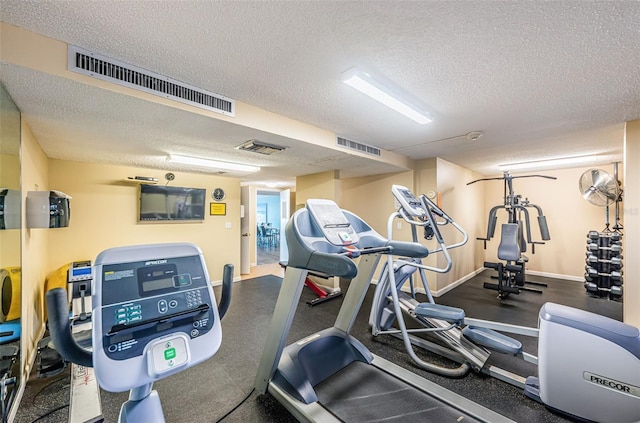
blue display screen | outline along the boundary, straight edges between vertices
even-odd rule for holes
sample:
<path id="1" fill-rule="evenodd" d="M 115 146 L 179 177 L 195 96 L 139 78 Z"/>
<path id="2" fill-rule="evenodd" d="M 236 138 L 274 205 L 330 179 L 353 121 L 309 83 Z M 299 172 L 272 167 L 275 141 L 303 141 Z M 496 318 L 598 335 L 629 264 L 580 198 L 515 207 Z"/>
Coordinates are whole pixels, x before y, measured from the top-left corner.
<path id="1" fill-rule="evenodd" d="M 90 267 L 86 267 L 84 268 L 80 268 L 72 269 L 72 276 L 90 275 L 92 270 Z"/>

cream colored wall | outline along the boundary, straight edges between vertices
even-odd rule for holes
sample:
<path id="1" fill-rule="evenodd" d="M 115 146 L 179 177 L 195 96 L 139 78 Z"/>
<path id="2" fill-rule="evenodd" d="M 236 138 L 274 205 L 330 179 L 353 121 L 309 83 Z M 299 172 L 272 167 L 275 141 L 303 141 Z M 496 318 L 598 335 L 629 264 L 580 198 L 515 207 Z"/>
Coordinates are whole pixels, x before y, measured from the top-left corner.
<path id="1" fill-rule="evenodd" d="M 104 249 L 120 246 L 172 242 L 188 242 L 196 244 L 202 249 L 212 281 L 221 280 L 223 267 L 227 262 L 234 265 L 234 275 L 238 276 L 240 271 L 240 183 L 238 179 L 212 175 L 178 172 L 174 172 L 175 178 L 171 185 L 206 189 L 208 194 L 216 187 L 221 187 L 226 191 L 227 216 L 209 216 L 207 203 L 205 210 L 205 220 L 200 223 L 150 223 L 137 221 L 139 186 L 126 180 L 128 176 L 140 175 L 156 177 L 164 182 L 163 171 L 120 166 L 94 164 L 50 159 L 49 182 L 52 189 L 59 190 L 71 196 L 71 221 L 68 228 L 53 229 L 49 231 L 49 271 L 70 262 L 85 259 L 93 259 Z M 228 229 L 224 226 L 228 223 L 232 226 Z"/>
<path id="2" fill-rule="evenodd" d="M 413 190 L 416 195 L 426 194 L 430 191 L 437 191 L 437 158 L 430 158 L 428 159 L 418 160 L 414 162 L 413 171 L 414 169 L 414 181 Z"/>
<path id="3" fill-rule="evenodd" d="M 624 174 L 625 185 L 623 207 L 625 215 L 623 245 L 624 265 L 623 320 L 629 324 L 640 327 L 640 206 L 640 120 L 626 122 L 624 147 L 625 151 Z"/>
<path id="4" fill-rule="evenodd" d="M 556 177 L 557 180 L 538 178 L 522 178 L 512 180 L 515 193 L 529 199 L 531 203 L 539 205 L 547 219 L 551 240 L 542 245 L 537 245 L 535 255 L 531 251 L 530 245 L 526 254 L 529 258 L 527 270 L 565 276 L 582 282 L 585 270 L 586 235 L 591 230 L 603 230 L 605 226 L 605 209 L 592 205 L 582 198 L 578 185 L 579 178 L 588 168 L 574 168 L 560 170 L 519 173 L 511 173 L 515 176 L 531 174 L 537 174 Z M 488 219 L 489 208 L 503 203 L 503 181 L 489 181 L 479 183 L 486 184 L 487 200 L 484 217 Z M 487 244 L 486 261 L 497 261 L 497 250 L 500 239 L 500 225 L 508 220 L 505 210 L 500 210 L 498 216 L 495 237 Z M 541 241 L 535 209 L 529 208 L 533 240 Z M 486 219 L 483 231 L 472 236 L 486 236 Z M 612 173 L 612 165 L 597 167 Z M 613 212 L 610 219 L 613 225 Z"/>
<path id="5" fill-rule="evenodd" d="M 437 173 L 438 161 L 435 157 L 414 161 L 413 165 L 414 173 L 413 190 L 414 194 L 418 196 L 423 194 L 426 195 L 430 192 L 438 192 L 438 171 Z M 433 294 L 438 288 L 438 274 L 430 271 L 426 271 L 426 275 L 429 287 Z M 418 235 L 420 242 L 431 250 L 439 248 L 435 239 L 425 241 L 422 230 L 418 230 Z M 433 267 L 438 267 L 442 268 L 442 265 L 438 266 L 438 262 L 440 254 L 433 254 L 422 260 L 423 264 Z"/>
<path id="6" fill-rule="evenodd" d="M 9 267 L 20 266 L 20 249 L 15 247 L 20 245 L 21 234 L 19 230 L 15 229 L 11 230 L 0 230 L 0 268 Z M 20 158 L 18 155 L 0 154 L 0 188 L 20 189 Z"/>
<path id="7" fill-rule="evenodd" d="M 452 269 L 448 272 L 437 274 L 436 290 L 443 290 L 460 279 L 467 278 L 483 266 L 484 254 L 481 244 L 472 235 L 485 225 L 486 218 L 483 214 L 485 199 L 484 186 L 477 184 L 467 185 L 467 183 L 481 177 L 470 170 L 441 159 L 437 159 L 437 191 L 439 196 L 441 208 L 459 225 L 469 234 L 469 239 L 465 245 L 448 251 L 453 263 Z M 451 225 L 440 226 L 445 243 L 449 245 L 462 241 L 465 237 Z M 447 264 L 443 254 L 438 254 L 438 267 L 442 268 Z"/>
<path id="8" fill-rule="evenodd" d="M 390 215 L 396 210 L 394 198 L 391 192 L 391 186 L 395 184 L 407 186 L 411 189 L 413 182 L 413 171 L 399 173 L 379 175 L 367 177 L 341 179 L 341 207 L 354 213 L 363 219 L 375 230 L 383 236 L 387 237 L 387 222 Z M 405 223 L 400 230 L 394 225 L 394 239 L 401 240 L 411 240 L 411 231 Z"/>
<path id="9" fill-rule="evenodd" d="M 43 293 L 45 280 L 50 270 L 49 229 L 29 229 L 23 224 L 21 229 L 22 239 L 22 333 L 21 341 L 23 380 L 27 380 L 36 349 L 36 344 L 42 335 L 44 329 L 42 320 L 44 303 Z M 28 191 L 50 189 L 49 182 L 49 162 L 32 133 L 27 123 L 22 118 L 21 131 L 21 157 L 22 203 L 22 222 L 26 222 L 25 205 L 25 197 Z"/>
<path id="10" fill-rule="evenodd" d="M 328 199 L 333 200 L 340 205 L 340 185 L 339 176 L 337 171 L 329 171 L 315 174 L 296 177 L 296 193 L 295 198 L 296 210 L 304 206 L 307 199 L 313 198 Z"/>

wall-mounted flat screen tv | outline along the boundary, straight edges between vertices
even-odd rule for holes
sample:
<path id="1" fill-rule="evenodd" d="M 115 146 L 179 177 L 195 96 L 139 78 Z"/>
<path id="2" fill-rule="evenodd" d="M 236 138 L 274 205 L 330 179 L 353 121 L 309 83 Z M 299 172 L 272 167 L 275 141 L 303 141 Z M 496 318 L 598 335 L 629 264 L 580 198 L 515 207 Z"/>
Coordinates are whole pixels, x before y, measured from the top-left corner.
<path id="1" fill-rule="evenodd" d="M 142 184 L 140 188 L 139 215 L 139 221 L 200 221 L 204 220 L 205 205 L 206 193 L 206 189 Z"/>

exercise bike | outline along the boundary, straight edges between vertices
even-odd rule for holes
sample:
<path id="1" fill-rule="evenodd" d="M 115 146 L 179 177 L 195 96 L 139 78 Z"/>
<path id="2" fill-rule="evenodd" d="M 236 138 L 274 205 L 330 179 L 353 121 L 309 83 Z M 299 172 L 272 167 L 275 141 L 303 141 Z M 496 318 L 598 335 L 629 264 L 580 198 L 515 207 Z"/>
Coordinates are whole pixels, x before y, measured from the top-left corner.
<path id="1" fill-rule="evenodd" d="M 153 382 L 191 367 L 213 356 L 221 345 L 221 319 L 229 308 L 233 269 L 232 264 L 224 267 L 222 298 L 217 306 L 201 250 L 193 244 L 180 243 L 111 248 L 99 254 L 94 264 L 92 351 L 79 346 L 71 333 L 67 292 L 61 288 L 51 289 L 46 295 L 50 332 L 57 350 L 65 360 L 87 367 L 93 367 L 98 384 L 107 391 L 118 392 L 130 390 L 129 400 L 122 405 L 118 422 L 161 423 L 165 421 L 158 393 L 152 389 Z"/>
<path id="2" fill-rule="evenodd" d="M 546 219 L 540 206 L 533 204 L 527 199 L 515 193 L 513 187 L 513 179 L 534 177 L 554 180 L 558 178 L 542 175 L 531 175 L 513 176 L 506 170 L 501 178 L 484 178 L 471 181 L 467 185 L 482 181 L 497 180 L 504 180 L 503 197 L 505 202 L 490 209 L 486 238 L 475 238 L 482 241 L 486 250 L 488 240 L 494 237 L 496 228 L 498 210 L 503 209 L 508 213 L 507 223 L 502 224 L 500 242 L 497 252 L 497 257 L 506 263 L 485 262 L 484 267 L 498 271 L 496 276 L 492 278 L 498 279 L 498 283 L 483 283 L 484 288 L 498 291 L 498 299 L 505 299 L 511 294 L 518 294 L 523 291 L 541 294 L 541 290 L 525 286 L 532 285 L 539 287 L 547 287 L 544 283 L 527 281 L 525 267 L 529 258 L 524 254 L 527 250 L 527 244 L 531 244 L 531 251 L 535 255 L 535 245 L 543 245 L 545 241 L 551 240 Z M 536 241 L 532 239 L 529 208 L 534 208 L 537 212 L 537 219 L 542 241 Z"/>
<path id="3" fill-rule="evenodd" d="M 539 311 L 539 328 L 532 328 L 468 318 L 462 309 L 435 304 L 422 270 L 420 274 L 429 302 L 418 302 L 414 295 L 412 274 L 422 266 L 406 260 L 388 260 L 376 288 L 370 321 L 374 335 L 391 334 L 402 338 L 407 351 L 416 364 L 425 370 L 451 377 L 462 377 L 470 370 L 484 373 L 523 389 L 525 395 L 553 409 L 578 418 L 604 422 L 636 422 L 640 420 L 640 332 L 637 328 L 599 315 L 553 303 L 545 303 Z M 391 190 L 401 206 L 390 218 L 388 227 L 391 240 L 393 219 L 401 217 L 413 227 L 429 225 L 440 245 L 446 247 L 433 215 L 446 216 L 444 222 L 453 220 L 425 196 L 415 197 L 406 187 L 394 186 Z M 525 378 L 490 364 L 489 359 L 492 351 L 516 356 L 538 366 L 538 376 Z M 414 346 L 425 349 L 460 363 L 459 368 L 451 369 L 425 362 L 416 356 Z M 538 357 L 524 351 L 521 343 L 501 332 L 518 334 L 538 338 Z M 411 317 L 421 328 L 408 330 L 404 318 Z M 413 295 L 409 296 L 400 289 L 408 281 Z M 429 339 L 415 335 L 419 333 L 429 335 Z M 399 330 L 391 327 L 396 320 Z"/>

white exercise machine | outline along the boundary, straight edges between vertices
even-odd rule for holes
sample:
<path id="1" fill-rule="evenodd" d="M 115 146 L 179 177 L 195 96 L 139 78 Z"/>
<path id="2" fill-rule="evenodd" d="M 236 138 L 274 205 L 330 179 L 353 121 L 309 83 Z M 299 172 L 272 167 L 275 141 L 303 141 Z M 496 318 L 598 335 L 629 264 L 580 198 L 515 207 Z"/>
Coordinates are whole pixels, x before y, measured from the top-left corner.
<path id="1" fill-rule="evenodd" d="M 46 296 L 51 334 L 56 348 L 63 358 L 86 367 L 93 367 L 99 386 L 108 391 L 119 392 L 130 390 L 129 400 L 122 405 L 119 422 L 161 423 L 165 421 L 158 393 L 152 389 L 153 382 L 191 367 L 213 356 L 220 346 L 222 337 L 220 319 L 229 307 L 233 266 L 225 265 L 221 303 L 217 306 L 201 250 L 192 243 L 147 245 L 115 248 L 104 251 L 96 258 L 93 270 L 92 352 L 77 345 L 71 333 L 69 321 L 67 293 L 61 288 L 50 290 Z"/>

